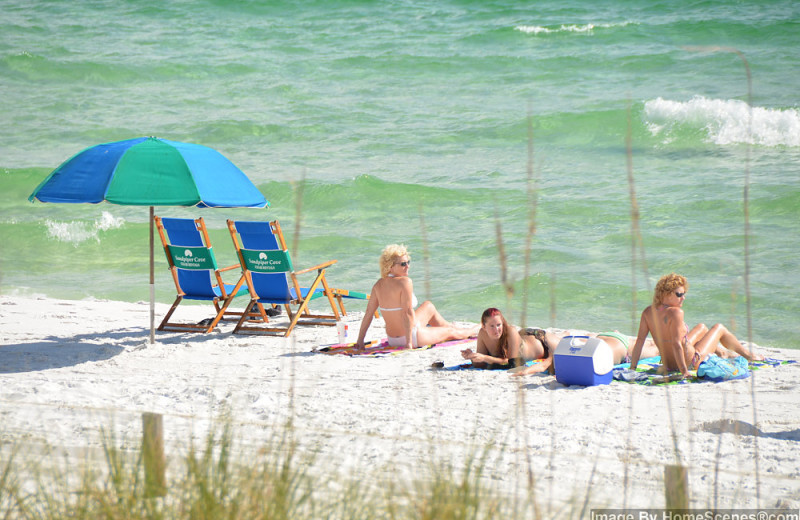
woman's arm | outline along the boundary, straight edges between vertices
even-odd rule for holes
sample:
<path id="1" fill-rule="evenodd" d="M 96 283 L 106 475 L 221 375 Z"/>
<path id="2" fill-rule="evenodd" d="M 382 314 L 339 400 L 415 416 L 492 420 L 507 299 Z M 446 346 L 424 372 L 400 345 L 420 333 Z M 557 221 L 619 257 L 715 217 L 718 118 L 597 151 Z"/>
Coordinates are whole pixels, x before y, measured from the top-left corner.
<path id="1" fill-rule="evenodd" d="M 638 364 L 645 341 L 650 332 L 646 316 L 646 313 L 650 311 L 651 307 L 649 306 L 641 313 L 639 328 L 634 346 L 631 352 L 631 356 L 630 369 L 635 370 Z"/>
<path id="2" fill-rule="evenodd" d="M 523 369 L 512 373 L 514 377 L 527 375 L 540 373 L 548 371 L 553 366 L 554 352 L 551 350 L 547 358 L 542 359 L 541 361 Z M 554 371 L 550 371 L 551 375 Z"/>
<path id="3" fill-rule="evenodd" d="M 478 333 L 476 351 L 474 352 L 470 349 L 461 350 L 462 358 L 472 361 L 473 365 L 479 368 L 483 368 L 488 364 L 494 364 L 503 365 L 508 364 L 509 359 L 493 356 L 490 353 L 486 343 L 486 334 L 482 328 Z"/>
<path id="4" fill-rule="evenodd" d="M 507 339 L 507 363 L 516 360 L 520 360 L 523 358 L 522 351 L 522 338 L 516 327 L 509 327 Z"/>
<path id="5" fill-rule="evenodd" d="M 366 334 L 376 311 L 379 306 L 379 302 L 376 289 L 377 283 L 373 287 L 371 291 L 364 317 L 363 317 L 360 328 L 358 337 L 355 345 L 358 350 L 364 349 L 364 342 Z"/>
<path id="6" fill-rule="evenodd" d="M 399 279 L 402 283 L 400 295 L 400 306 L 402 309 L 404 326 L 406 341 L 406 348 L 409 349 L 413 348 L 412 337 L 412 330 L 416 322 L 416 317 L 412 303 L 413 293 L 413 283 L 409 277 L 403 277 Z"/>

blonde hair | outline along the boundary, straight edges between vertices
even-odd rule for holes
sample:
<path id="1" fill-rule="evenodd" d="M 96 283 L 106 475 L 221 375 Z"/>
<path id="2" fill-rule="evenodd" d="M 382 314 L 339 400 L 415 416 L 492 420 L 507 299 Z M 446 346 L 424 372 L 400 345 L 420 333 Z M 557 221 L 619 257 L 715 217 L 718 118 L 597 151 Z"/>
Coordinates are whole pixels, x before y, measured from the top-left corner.
<path id="1" fill-rule="evenodd" d="M 406 246 L 401 244 L 390 244 L 385 247 L 381 254 L 379 261 L 381 277 L 385 277 L 389 272 L 397 259 L 404 256 L 408 256 L 410 260 L 410 255 L 407 250 Z"/>
<path id="2" fill-rule="evenodd" d="M 653 305 L 656 306 L 660 305 L 663 301 L 664 296 L 674 291 L 679 287 L 683 286 L 685 291 L 688 291 L 689 286 L 688 281 L 684 276 L 675 273 L 671 273 L 663 276 L 656 285 L 653 298 Z"/>

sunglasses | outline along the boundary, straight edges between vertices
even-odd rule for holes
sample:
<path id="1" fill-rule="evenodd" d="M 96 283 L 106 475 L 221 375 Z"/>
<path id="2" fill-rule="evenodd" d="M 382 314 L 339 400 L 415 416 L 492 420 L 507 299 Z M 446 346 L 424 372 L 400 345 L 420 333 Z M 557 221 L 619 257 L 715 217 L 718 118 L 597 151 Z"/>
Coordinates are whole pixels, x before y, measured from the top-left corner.
<path id="1" fill-rule="evenodd" d="M 677 292 L 675 293 L 676 297 L 680 298 L 685 296 L 686 294 L 686 292 Z"/>
<path id="2" fill-rule="evenodd" d="M 395 263 L 403 267 L 408 267 L 410 264 L 410 259 L 409 261 L 403 262 L 399 262 Z"/>

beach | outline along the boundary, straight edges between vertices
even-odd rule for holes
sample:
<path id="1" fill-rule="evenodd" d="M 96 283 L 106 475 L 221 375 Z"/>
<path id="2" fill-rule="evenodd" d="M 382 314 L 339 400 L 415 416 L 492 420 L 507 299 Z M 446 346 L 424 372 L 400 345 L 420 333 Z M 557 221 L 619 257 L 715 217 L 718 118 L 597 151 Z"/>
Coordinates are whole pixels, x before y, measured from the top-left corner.
<path id="1" fill-rule="evenodd" d="M 298 327 L 289 339 L 231 335 L 233 325 L 225 323 L 210 334 L 156 333 L 156 344 L 149 344 L 149 304 L 90 299 L 84 300 L 0 296 L 0 458 L 13 446 L 34 459 L 49 448 L 80 461 L 100 456 L 104 433 L 111 433 L 121 450 L 137 449 L 141 442 L 143 412 L 162 414 L 168 467 L 174 472 L 189 439 L 203 439 L 224 416 L 230 419 L 242 454 L 260 447 L 290 422 L 300 451 L 315 454 L 314 472 L 356 479 L 387 475 L 399 483 L 425 480 L 437 463 L 459 468 L 477 456 L 483 461 L 481 479 L 511 498 L 526 496 L 532 484 L 540 508 L 551 513 L 585 503 L 589 508 L 664 507 L 664 466 L 679 464 L 687 467 L 691 507 L 800 507 L 800 419 L 795 411 L 800 364 L 761 368 L 742 380 L 669 386 L 647 386 L 618 382 L 592 387 L 564 386 L 547 374 L 514 379 L 503 370 L 434 370 L 431 364 L 441 361 L 447 368 L 461 363 L 460 350 L 469 344 L 398 353 L 383 357 L 352 357 L 312 352 L 316 347 L 337 342 L 335 327 Z M 757 351 L 775 359 L 800 360 L 800 351 L 759 344 Z M 175 317 L 199 321 L 210 314 L 204 306 L 184 305 Z M 352 310 L 345 319 L 354 335 L 363 313 Z M 381 320 L 373 320 L 367 339 L 382 338 Z M 157 322 L 169 306 L 156 304 Z"/>
<path id="2" fill-rule="evenodd" d="M 158 333 L 149 344 L 148 259 L 151 222 L 145 206 L 32 203 L 29 196 L 53 170 L 82 150 L 101 143 L 151 136 L 212 147 L 239 167 L 271 204 L 266 210 L 155 206 L 158 217 L 204 218 L 220 266 L 238 263 L 225 220 L 280 221 L 298 268 L 338 259 L 326 276 L 332 286 L 367 292 L 378 275 L 377 257 L 388 243 L 408 245 L 417 295 L 432 300 L 447 319 L 470 324 L 486 307 L 498 307 L 519 326 L 633 331 L 659 277 L 675 271 L 689 278 L 686 321 L 724 324 L 767 356 L 800 361 L 797 253 L 800 249 L 800 112 L 794 78 L 800 77 L 800 15 L 793 0 L 677 3 L 614 3 L 514 2 L 361 3 L 344 0 L 297 4 L 284 2 L 72 3 L 6 1 L 0 19 L 0 85 L 5 101 L 0 130 L 0 488 L 4 463 L 13 460 L 25 492 L 34 492 L 36 467 L 107 468 L 108 445 L 134 457 L 142 442 L 144 413 L 161 416 L 171 493 L 192 441 L 222 450 L 218 432 L 230 424 L 239 457 L 295 445 L 316 487 L 334 494 L 351 482 L 415 493 L 432 474 L 468 471 L 509 505 L 534 503 L 545 518 L 586 517 L 589 507 L 664 507 L 666 467 L 686 468 L 691 507 L 800 508 L 800 414 L 797 409 L 799 363 L 758 369 L 749 379 L 656 387 L 619 382 L 593 387 L 564 386 L 547 374 L 515 379 L 503 371 L 433 369 L 461 364 L 460 345 L 376 357 L 325 355 L 313 350 L 336 340 L 335 327 L 299 327 L 289 339 L 232 335 L 230 322 L 209 334 Z M 166 259 L 155 247 L 156 324 L 176 294 Z M 208 307 L 182 304 L 176 318 L 196 322 L 209 317 Z M 353 303 L 346 321 L 355 336 L 365 306 Z M 381 320 L 374 321 L 368 339 L 382 339 Z"/>

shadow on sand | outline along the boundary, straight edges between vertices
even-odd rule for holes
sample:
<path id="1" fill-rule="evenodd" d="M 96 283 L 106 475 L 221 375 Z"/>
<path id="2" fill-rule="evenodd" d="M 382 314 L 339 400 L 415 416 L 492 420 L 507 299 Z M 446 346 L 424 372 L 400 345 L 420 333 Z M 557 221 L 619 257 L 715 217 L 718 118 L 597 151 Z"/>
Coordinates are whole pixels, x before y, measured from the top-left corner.
<path id="1" fill-rule="evenodd" d="M 149 344 L 149 328 L 136 328 L 60 337 L 55 335 L 48 336 L 39 341 L 4 345 L 0 346 L 0 373 L 23 373 L 74 366 L 88 362 L 97 362 L 110 359 L 124 352 L 146 348 L 156 348 L 160 345 L 182 344 L 188 341 L 195 343 L 217 340 L 225 333 L 217 331 L 207 334 L 199 334 L 168 332 L 156 332 L 156 341 L 153 345 Z"/>

